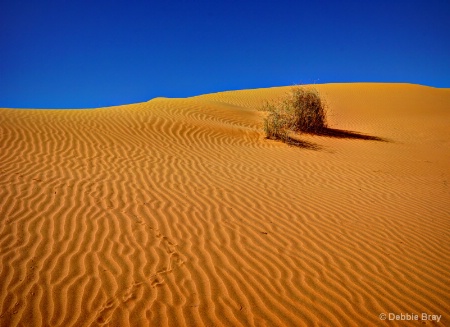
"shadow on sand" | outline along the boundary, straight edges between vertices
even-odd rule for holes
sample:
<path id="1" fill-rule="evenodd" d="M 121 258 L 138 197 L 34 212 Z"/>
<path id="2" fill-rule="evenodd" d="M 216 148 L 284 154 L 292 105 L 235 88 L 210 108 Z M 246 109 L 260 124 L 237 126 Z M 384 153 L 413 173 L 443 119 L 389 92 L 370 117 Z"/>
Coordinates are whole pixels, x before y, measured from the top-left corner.
<path id="1" fill-rule="evenodd" d="M 285 141 L 288 145 L 293 146 L 295 146 L 301 148 L 313 150 L 318 150 L 322 149 L 322 147 L 318 145 L 311 142 L 300 140 L 296 138 L 288 137 L 289 138 Z"/>
<path id="2" fill-rule="evenodd" d="M 356 132 L 345 130 L 330 128 L 323 128 L 322 130 L 316 133 L 314 133 L 314 135 L 331 137 L 338 138 L 356 139 L 367 140 L 386 142 L 388 142 L 388 140 L 375 136 L 368 135 Z"/>
<path id="3" fill-rule="evenodd" d="M 352 131 L 330 128 L 324 128 L 319 131 L 314 133 L 307 133 L 305 134 L 320 136 L 337 138 L 350 139 L 369 140 L 373 141 L 386 142 L 390 142 L 389 140 L 379 137 L 360 133 Z M 297 137 L 288 137 L 286 143 L 290 145 L 306 149 L 315 150 L 320 150 L 323 148 L 319 145 L 307 141 L 301 140 Z"/>

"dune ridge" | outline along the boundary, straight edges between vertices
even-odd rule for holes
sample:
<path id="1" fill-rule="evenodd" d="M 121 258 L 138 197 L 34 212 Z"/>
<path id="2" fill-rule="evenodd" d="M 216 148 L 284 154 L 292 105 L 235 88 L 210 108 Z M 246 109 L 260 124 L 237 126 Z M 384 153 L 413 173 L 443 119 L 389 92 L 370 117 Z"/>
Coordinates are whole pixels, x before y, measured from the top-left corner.
<path id="1" fill-rule="evenodd" d="M 261 103 L 287 93 L 289 87 L 222 92 L 181 99 L 157 98 L 144 103 L 88 110 L 26 110 L 0 109 L 0 326 L 360 326 L 385 325 L 379 313 L 425 313 L 443 315 L 440 324 L 449 324 L 448 307 L 450 300 L 450 209 L 448 205 L 450 176 L 450 90 L 407 84 L 356 83 L 315 85 L 330 107 L 329 126 L 382 138 L 387 142 L 320 136 L 301 135 L 313 148 L 297 148 L 263 138 Z M 389 321 L 389 325 L 400 326 L 403 322 Z"/>

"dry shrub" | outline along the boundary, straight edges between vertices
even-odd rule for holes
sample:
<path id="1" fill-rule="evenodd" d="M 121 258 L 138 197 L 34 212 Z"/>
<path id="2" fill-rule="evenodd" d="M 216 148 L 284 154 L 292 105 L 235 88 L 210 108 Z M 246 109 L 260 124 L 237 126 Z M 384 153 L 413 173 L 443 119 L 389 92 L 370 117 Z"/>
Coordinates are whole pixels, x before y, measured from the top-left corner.
<path id="1" fill-rule="evenodd" d="M 277 139 L 289 143 L 289 132 L 318 133 L 327 127 L 326 118 L 326 107 L 321 99 L 317 90 L 309 88 L 299 87 L 294 87 L 286 97 L 276 102 L 266 103 L 261 110 L 270 112 L 264 122 L 264 130 L 268 139 Z"/>

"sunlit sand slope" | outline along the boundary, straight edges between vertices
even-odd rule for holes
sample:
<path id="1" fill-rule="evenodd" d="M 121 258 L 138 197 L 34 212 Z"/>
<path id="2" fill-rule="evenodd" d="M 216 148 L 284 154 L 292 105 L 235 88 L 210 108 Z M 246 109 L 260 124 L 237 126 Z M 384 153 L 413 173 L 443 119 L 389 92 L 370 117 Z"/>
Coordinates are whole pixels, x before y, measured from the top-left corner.
<path id="1" fill-rule="evenodd" d="M 264 101 L 282 96 L 290 87 L 226 92 L 183 99 L 157 98 L 145 103 L 91 110 L 0 110 L 0 326 L 357 326 L 388 325 L 378 317 L 382 313 L 424 313 L 442 315 L 440 325 L 450 325 L 450 90 L 403 84 L 330 84 L 316 86 L 328 103 L 332 136 L 302 136 L 306 147 L 300 148 L 265 139 L 262 130 L 263 112 L 256 111 Z M 381 139 L 368 141 L 349 130 Z M 389 321 L 389 326 L 404 325 L 401 321 Z"/>

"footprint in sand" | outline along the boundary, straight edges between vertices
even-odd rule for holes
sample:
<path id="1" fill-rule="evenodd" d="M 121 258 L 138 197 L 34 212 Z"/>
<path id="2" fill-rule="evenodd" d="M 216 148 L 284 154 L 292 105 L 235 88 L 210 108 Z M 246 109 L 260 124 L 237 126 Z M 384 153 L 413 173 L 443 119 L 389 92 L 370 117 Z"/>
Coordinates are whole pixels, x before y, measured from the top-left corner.
<path id="1" fill-rule="evenodd" d="M 131 300 L 135 298 L 135 296 L 137 288 L 142 287 L 140 286 L 144 283 L 140 282 L 135 282 L 125 291 L 121 298 L 123 303 L 127 303 L 130 299 Z"/>
<path id="2" fill-rule="evenodd" d="M 98 312 L 98 316 L 96 320 L 99 325 L 105 325 L 109 323 L 115 310 L 119 307 L 122 303 L 125 304 L 131 300 L 135 299 L 137 289 L 143 286 L 144 282 L 135 282 L 124 291 L 122 295 L 117 295 L 110 299 L 102 306 Z"/>
<path id="3" fill-rule="evenodd" d="M 100 309 L 98 314 L 97 323 L 101 325 L 105 325 L 108 324 L 112 317 L 112 315 L 115 310 L 118 306 L 117 300 L 113 298 L 113 299 L 108 300 Z"/>
<path id="4" fill-rule="evenodd" d="M 151 281 L 151 286 L 154 288 L 160 286 L 164 284 L 164 279 L 158 276 L 155 276 L 153 279 L 152 283 Z"/>

